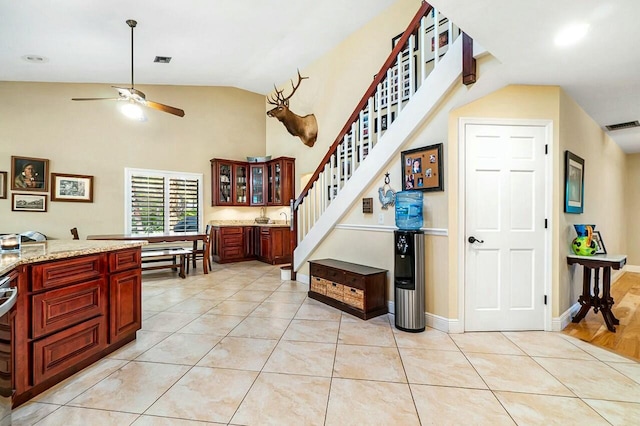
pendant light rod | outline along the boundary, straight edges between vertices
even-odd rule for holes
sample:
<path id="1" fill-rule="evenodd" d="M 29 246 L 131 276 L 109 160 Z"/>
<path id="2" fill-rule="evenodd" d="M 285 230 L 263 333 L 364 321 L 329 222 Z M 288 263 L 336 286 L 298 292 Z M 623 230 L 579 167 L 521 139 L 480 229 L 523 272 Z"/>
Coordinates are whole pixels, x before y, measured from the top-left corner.
<path id="1" fill-rule="evenodd" d="M 131 87 L 133 90 L 134 86 L 134 29 L 137 25 L 137 21 L 130 19 L 125 22 L 130 26 L 131 30 Z"/>

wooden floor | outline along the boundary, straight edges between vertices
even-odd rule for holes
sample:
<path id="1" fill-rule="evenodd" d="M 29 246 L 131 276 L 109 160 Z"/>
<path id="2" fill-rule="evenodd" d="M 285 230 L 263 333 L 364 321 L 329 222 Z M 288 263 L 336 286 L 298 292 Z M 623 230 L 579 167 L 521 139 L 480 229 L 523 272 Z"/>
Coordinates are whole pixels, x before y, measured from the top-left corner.
<path id="1" fill-rule="evenodd" d="M 608 331 L 601 313 L 594 313 L 592 309 L 580 323 L 570 323 L 562 332 L 611 351 L 640 361 L 640 274 L 627 272 L 612 285 L 611 292 L 615 302 L 612 310 L 614 314 L 620 321 L 615 333 Z"/>

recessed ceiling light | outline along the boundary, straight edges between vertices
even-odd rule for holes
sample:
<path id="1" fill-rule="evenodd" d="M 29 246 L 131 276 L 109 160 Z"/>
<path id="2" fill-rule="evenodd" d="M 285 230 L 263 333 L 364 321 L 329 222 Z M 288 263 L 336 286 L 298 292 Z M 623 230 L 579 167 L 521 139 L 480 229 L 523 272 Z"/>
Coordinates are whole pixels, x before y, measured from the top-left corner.
<path id="1" fill-rule="evenodd" d="M 585 23 L 578 24 L 573 24 L 565 28 L 558 33 L 557 34 L 554 40 L 555 44 L 560 47 L 564 47 L 572 45 L 584 38 L 588 31 L 589 25 Z"/>
<path id="2" fill-rule="evenodd" d="M 26 55 L 22 56 L 22 59 L 28 62 L 35 63 L 45 63 L 49 61 L 49 59 L 45 57 L 37 55 L 31 54 Z"/>

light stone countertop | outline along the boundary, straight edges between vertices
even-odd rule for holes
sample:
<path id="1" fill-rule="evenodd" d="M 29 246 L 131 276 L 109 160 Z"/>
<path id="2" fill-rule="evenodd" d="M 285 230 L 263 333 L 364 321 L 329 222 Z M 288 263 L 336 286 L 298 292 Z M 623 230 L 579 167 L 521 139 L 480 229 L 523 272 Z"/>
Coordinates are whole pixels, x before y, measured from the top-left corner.
<path id="1" fill-rule="evenodd" d="M 265 224 L 261 224 L 257 223 L 253 220 L 213 220 L 209 221 L 210 226 L 219 227 L 244 226 L 274 227 L 288 227 L 290 226 L 289 222 L 286 223 L 282 220 L 275 220 L 271 223 Z"/>
<path id="2" fill-rule="evenodd" d="M 87 240 L 49 240 L 45 242 L 22 243 L 20 252 L 12 252 L 0 253 L 0 276 L 9 272 L 15 267 L 20 265 L 73 257 L 90 254 L 99 253 L 142 246 L 148 243 L 145 241 L 109 241 Z"/>

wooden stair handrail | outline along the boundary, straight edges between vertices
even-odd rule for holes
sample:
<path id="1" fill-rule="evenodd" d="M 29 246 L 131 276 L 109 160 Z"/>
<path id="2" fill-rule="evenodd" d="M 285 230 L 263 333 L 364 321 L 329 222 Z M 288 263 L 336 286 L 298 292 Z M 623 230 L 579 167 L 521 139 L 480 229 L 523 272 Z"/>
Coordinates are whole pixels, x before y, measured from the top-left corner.
<path id="1" fill-rule="evenodd" d="M 351 129 L 352 124 L 359 116 L 361 110 L 363 110 L 369 99 L 375 94 L 378 84 L 382 82 L 386 77 L 387 71 L 396 61 L 399 54 L 405 47 L 410 37 L 416 30 L 419 27 L 421 19 L 429 13 L 433 7 L 425 1 L 423 1 L 420 8 L 415 15 L 399 40 L 375 77 L 367 90 L 333 143 L 330 147 L 309 181 L 294 203 L 293 208 L 295 212 L 306 196 L 313 185 L 319 178 L 330 158 L 337 150 L 344 137 Z"/>

